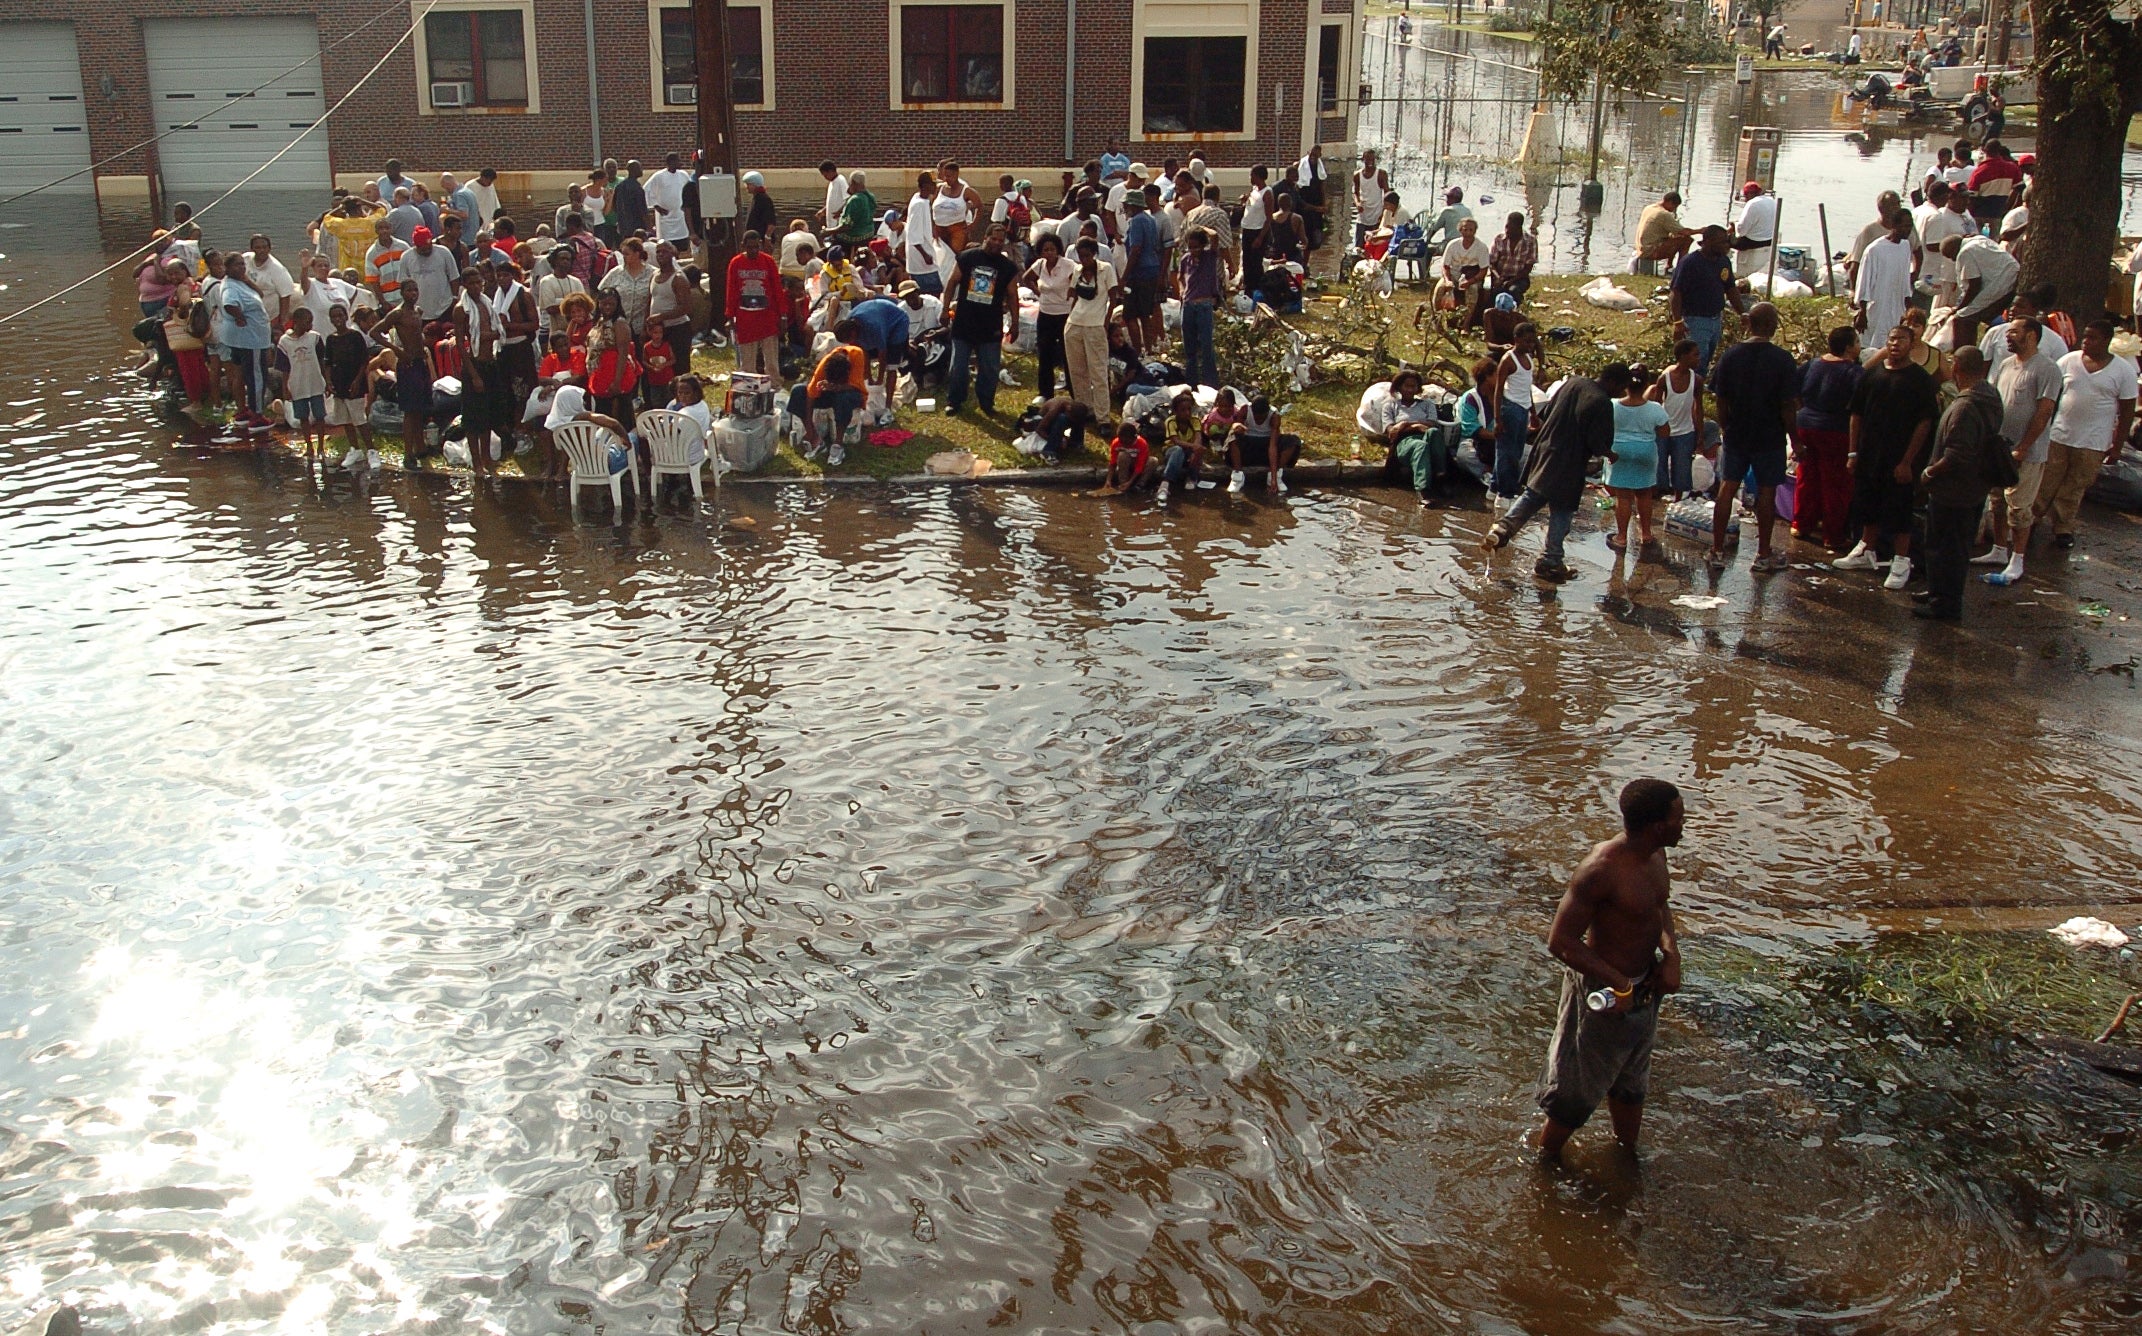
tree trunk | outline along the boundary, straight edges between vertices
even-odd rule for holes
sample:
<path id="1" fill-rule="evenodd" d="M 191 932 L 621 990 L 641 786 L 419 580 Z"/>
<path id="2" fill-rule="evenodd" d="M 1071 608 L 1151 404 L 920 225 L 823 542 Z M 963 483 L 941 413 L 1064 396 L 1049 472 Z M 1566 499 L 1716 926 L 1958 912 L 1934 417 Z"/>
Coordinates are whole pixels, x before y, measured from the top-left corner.
<path id="1" fill-rule="evenodd" d="M 2142 104 L 2142 46 L 2132 25 L 2110 19 L 2108 0 L 2033 0 L 2032 13 L 2040 54 L 2036 166 L 2029 197 L 2031 225 L 2022 257 L 2022 285 L 2050 282 L 2057 288 L 2059 305 L 2081 323 L 2104 313 L 2121 210 L 2121 172 L 2128 122 Z"/>

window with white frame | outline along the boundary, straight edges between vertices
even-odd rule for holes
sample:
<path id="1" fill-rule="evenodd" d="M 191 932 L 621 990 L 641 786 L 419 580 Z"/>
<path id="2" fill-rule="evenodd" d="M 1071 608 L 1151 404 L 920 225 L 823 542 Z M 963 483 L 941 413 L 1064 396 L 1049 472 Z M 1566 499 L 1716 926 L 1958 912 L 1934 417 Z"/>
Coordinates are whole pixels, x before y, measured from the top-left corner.
<path id="1" fill-rule="evenodd" d="M 928 109 L 956 107 L 1008 108 L 1014 105 L 1015 0 L 891 0 L 889 33 L 892 79 L 892 105 L 897 109 Z"/>
<path id="2" fill-rule="evenodd" d="M 422 18 L 415 25 L 413 44 L 422 112 L 540 112 L 533 33 L 533 0 L 412 0 L 412 10 Z"/>
<path id="3" fill-rule="evenodd" d="M 1139 0 L 1134 13 L 1131 138 L 1143 140 L 1186 138 L 1247 138 L 1254 137 L 1258 0 Z"/>
<path id="4" fill-rule="evenodd" d="M 691 6 L 650 0 L 651 65 L 655 74 L 654 109 L 658 111 L 684 111 L 697 105 L 696 20 Z M 749 4 L 731 2 L 727 8 L 732 103 L 739 111 L 772 109 L 772 7 L 770 3 Z"/>

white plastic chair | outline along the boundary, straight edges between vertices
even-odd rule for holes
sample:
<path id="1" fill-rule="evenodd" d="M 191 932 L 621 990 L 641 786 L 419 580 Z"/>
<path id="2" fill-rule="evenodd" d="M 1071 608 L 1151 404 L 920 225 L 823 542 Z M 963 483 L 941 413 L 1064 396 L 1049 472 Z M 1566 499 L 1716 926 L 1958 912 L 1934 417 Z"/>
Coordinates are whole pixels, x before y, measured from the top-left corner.
<path id="1" fill-rule="evenodd" d="M 699 447 L 703 462 L 711 456 L 711 442 L 696 420 L 682 412 L 671 410 L 649 410 L 637 415 L 636 429 L 648 447 L 652 461 L 647 491 L 650 499 L 658 495 L 661 476 L 684 476 L 689 479 L 696 502 L 703 501 L 704 493 L 698 464 L 692 462 L 693 447 Z M 716 464 L 716 484 L 719 488 L 719 468 Z"/>
<path id="2" fill-rule="evenodd" d="M 623 489 L 635 471 L 629 464 L 623 472 L 614 474 L 610 470 L 610 453 L 613 445 L 620 444 L 614 434 L 596 423 L 577 421 L 564 424 L 553 432 L 554 443 L 566 454 L 571 466 L 569 490 L 573 512 L 578 514 L 581 488 L 589 486 L 607 486 L 611 493 L 615 515 L 623 516 Z"/>

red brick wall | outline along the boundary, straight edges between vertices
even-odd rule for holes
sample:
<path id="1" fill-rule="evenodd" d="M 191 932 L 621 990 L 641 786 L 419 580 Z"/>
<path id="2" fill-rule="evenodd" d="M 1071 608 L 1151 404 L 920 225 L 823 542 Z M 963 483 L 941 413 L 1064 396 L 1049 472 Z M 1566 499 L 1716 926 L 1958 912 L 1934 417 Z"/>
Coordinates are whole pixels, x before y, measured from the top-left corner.
<path id="1" fill-rule="evenodd" d="M 836 22 L 810 0 L 775 0 L 775 112 L 738 114 L 738 138 L 746 168 L 799 168 L 829 156 L 853 165 L 925 165 L 945 155 L 980 166 L 1039 166 L 1062 162 L 1064 15 L 1062 0 L 1021 0 L 1017 7 L 1016 111 L 890 112 L 886 0 L 842 4 Z M 504 171 L 569 171 L 591 165 L 584 26 L 580 0 L 535 0 L 535 48 L 540 114 L 419 114 L 413 53 L 407 42 L 330 123 L 330 159 L 336 172 L 376 172 L 388 156 L 401 157 L 413 174 L 493 165 Z M 75 12 L 94 155 L 103 158 L 153 135 L 141 19 L 308 14 L 316 16 L 323 48 L 378 13 L 384 0 L 97 0 Z M 646 0 L 596 0 L 602 150 L 607 156 L 658 161 L 666 150 L 688 148 L 697 136 L 694 116 L 652 110 Z M 1143 157 L 1187 156 L 1189 145 L 1141 144 L 1129 134 L 1131 0 L 1081 0 L 1079 19 L 1075 160 L 1091 159 L 1111 140 Z M 1240 168 L 1260 160 L 1278 166 L 1298 155 L 1306 28 L 1312 0 L 1263 0 L 1256 99 L 1258 139 L 1206 145 L 1213 165 Z M 408 24 L 397 12 L 322 56 L 329 105 L 362 77 Z M 0 0 L 0 22 L 50 19 L 54 9 L 46 0 Z M 106 175 L 144 174 L 154 170 L 151 149 L 130 154 L 102 169 Z M 112 98 L 102 96 L 98 80 L 109 72 L 117 84 Z"/>

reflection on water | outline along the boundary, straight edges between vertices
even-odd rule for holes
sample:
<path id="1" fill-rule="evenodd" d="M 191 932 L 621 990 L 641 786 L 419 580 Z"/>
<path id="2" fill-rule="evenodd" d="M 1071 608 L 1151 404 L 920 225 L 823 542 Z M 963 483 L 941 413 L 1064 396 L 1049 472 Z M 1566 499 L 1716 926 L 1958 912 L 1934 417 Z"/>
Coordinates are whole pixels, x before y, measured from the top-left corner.
<path id="1" fill-rule="evenodd" d="M 1515 164 L 1537 94 L 1531 44 L 1420 23 L 1409 44 L 1396 40 L 1396 17 L 1371 17 L 1365 35 L 1362 72 L 1376 99 L 1361 114 L 1360 143 L 1380 150 L 1408 207 L 1432 214 L 1450 185 L 1463 187 L 1487 234 L 1512 210 L 1526 211 L 1541 224 L 1542 264 L 1557 272 L 1624 272 L 1640 212 L 1671 188 L 1685 196 L 1681 217 L 1693 225 L 1728 221 L 1745 173 L 1735 172 L 1735 149 L 1744 126 L 1781 129 L 1775 184 L 1782 210 L 1781 244 L 1821 251 L 1822 205 L 1826 205 L 1831 250 L 1848 248 L 1881 191 L 1915 189 L 1939 148 L 1957 142 L 1956 125 L 1871 126 L 1862 112 L 1840 105 L 1845 84 L 1828 67 L 1760 72 L 1743 88 L 1724 70 L 1670 75 L 1655 98 L 1630 99 L 1617 111 L 1609 99 L 1600 176 L 1606 199 L 1596 215 L 1581 210 L 1578 193 L 1588 165 L 1590 103 L 1558 105 L 1546 141 L 1562 146 L 1563 161 L 1527 176 Z M 2142 229 L 2142 151 L 2130 149 L 2123 173 L 2123 236 Z M 2029 133 L 2003 136 L 2018 154 L 2035 146 Z"/>
<path id="2" fill-rule="evenodd" d="M 1375 491 L 1150 509 L 1046 491 L 729 489 L 750 534 L 675 513 L 619 527 L 574 524 L 556 496 L 401 479 L 370 492 L 310 483 L 292 460 L 179 450 L 110 367 L 129 302 L 117 289 L 44 331 L 0 333 L 16 386 L 1 414 L 0 703 L 1 1156 L 7 1165 L 0 1326 L 68 1296 L 101 1332 L 1551 1331 L 1840 1328 L 2112 1331 L 2135 1313 L 2133 1124 L 2089 1143 L 1990 1057 L 1843 1020 L 1780 1040 L 1758 1020 L 1759 990 L 1884 924 L 2113 906 L 2130 919 L 2142 813 L 2132 687 L 2076 668 L 2131 657 L 2138 551 L 2131 525 L 2098 515 L 2080 561 L 1962 631 L 1921 627 L 1863 584 L 1806 571 L 1760 587 L 1730 576 L 1716 613 L 1673 606 L 1701 575 L 1685 565 L 1617 567 L 1594 531 L 1572 541 L 1584 578 L 1554 595 L 1475 555 L 1476 513 L 1421 514 Z M 1632 1172 L 1586 1136 L 1575 1173 L 1543 1178 L 1519 1151 L 1554 993 L 1539 941 L 1560 883 L 1634 772 L 1664 773 L 1695 796 L 1681 876 L 1693 992 L 1670 1010 L 1645 1167 Z M 1976 1138 L 1968 1091 L 2000 1092 L 2001 1137 Z M 1943 1093 L 1893 1115 L 1857 1079 Z M 11 265 L 82 265 L 59 244 Z M 2084 596 L 2116 609 L 2103 628 L 2075 617 Z"/>

